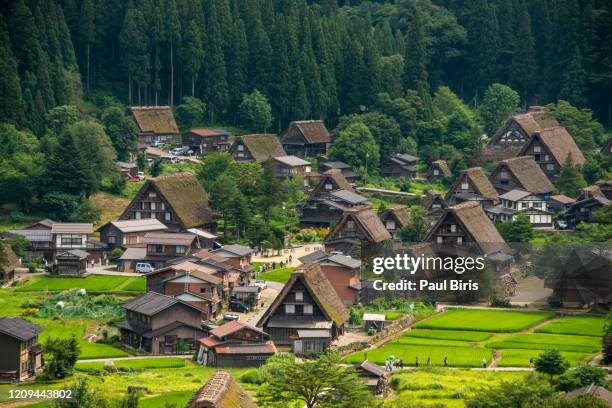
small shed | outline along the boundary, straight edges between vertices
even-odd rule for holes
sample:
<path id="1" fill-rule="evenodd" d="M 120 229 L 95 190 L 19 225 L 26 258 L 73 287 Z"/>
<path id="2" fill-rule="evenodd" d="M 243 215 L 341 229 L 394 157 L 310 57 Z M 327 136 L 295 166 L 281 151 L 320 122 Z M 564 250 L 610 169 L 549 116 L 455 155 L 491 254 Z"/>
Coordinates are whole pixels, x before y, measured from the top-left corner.
<path id="1" fill-rule="evenodd" d="M 257 286 L 235 286 L 232 290 L 232 298 L 249 305 L 252 301 L 257 302 L 261 297 L 261 288 Z"/>
<path id="2" fill-rule="evenodd" d="M 329 347 L 331 343 L 331 332 L 328 330 L 321 329 L 319 330 L 297 330 L 298 338 L 294 341 L 293 348 L 293 352 L 298 355 L 303 354 L 317 353 L 326 351 Z"/>
<path id="3" fill-rule="evenodd" d="M 388 380 L 387 374 L 384 368 L 365 359 L 362 363 L 355 366 L 360 375 L 366 378 L 367 385 L 370 390 L 376 395 L 386 394 L 386 391 Z"/>
<path id="4" fill-rule="evenodd" d="M 61 251 L 56 256 L 56 262 L 59 275 L 65 275 L 78 276 L 83 275 L 86 271 L 87 258 L 90 254 L 84 250 L 72 249 L 74 250 Z"/>
<path id="5" fill-rule="evenodd" d="M 373 328 L 378 331 L 381 331 L 384 327 L 384 323 L 386 319 L 385 314 L 378 314 L 364 313 L 363 318 L 366 330 Z"/>

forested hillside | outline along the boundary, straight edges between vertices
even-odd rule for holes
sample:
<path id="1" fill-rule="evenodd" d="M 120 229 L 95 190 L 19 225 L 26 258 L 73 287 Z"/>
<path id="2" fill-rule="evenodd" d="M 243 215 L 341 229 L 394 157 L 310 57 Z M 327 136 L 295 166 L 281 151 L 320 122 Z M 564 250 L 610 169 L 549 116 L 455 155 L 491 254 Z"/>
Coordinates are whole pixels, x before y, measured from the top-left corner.
<path id="1" fill-rule="evenodd" d="M 493 83 L 505 83 L 519 92 L 523 104 L 544 104 L 563 99 L 575 106 L 592 108 L 605 125 L 610 126 L 612 95 L 612 7 L 606 0 L 399 0 L 395 1 L 277 0 L 31 0 L 7 0 L 2 2 L 0 28 L 0 122 L 12 122 L 41 136 L 47 126 L 45 113 L 54 106 L 78 102 L 82 94 L 91 98 L 110 93 L 130 105 L 179 104 L 183 96 L 195 96 L 205 101 L 210 119 L 233 121 L 244 94 L 258 88 L 271 102 L 277 131 L 291 119 L 326 118 L 333 125 L 339 116 L 369 109 L 382 91 L 394 98 L 404 96 L 406 88 L 418 92 L 426 112 L 431 110 L 431 94 L 441 85 L 448 85 L 463 101 L 478 105 L 486 88 Z"/>

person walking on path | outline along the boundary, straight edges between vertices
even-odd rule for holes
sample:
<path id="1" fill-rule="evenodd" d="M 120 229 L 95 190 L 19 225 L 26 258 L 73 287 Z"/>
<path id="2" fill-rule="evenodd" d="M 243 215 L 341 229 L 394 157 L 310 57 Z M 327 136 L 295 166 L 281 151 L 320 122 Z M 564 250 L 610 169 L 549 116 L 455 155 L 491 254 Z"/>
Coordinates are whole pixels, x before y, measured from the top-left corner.
<path id="1" fill-rule="evenodd" d="M 431 362 L 431 358 L 429 356 L 427 359 L 426 365 L 429 366 L 430 366 Z"/>
<path id="2" fill-rule="evenodd" d="M 448 367 L 448 358 L 446 357 L 444 357 L 444 362 L 443 360 L 444 366 L 444 367 Z"/>
<path id="3" fill-rule="evenodd" d="M 419 366 L 419 359 L 417 355 L 415 358 L 415 367 L 418 368 Z"/>
<path id="4" fill-rule="evenodd" d="M 483 357 L 482 362 L 483 367 L 481 368 L 486 369 L 487 367 L 487 361 L 486 357 Z"/>

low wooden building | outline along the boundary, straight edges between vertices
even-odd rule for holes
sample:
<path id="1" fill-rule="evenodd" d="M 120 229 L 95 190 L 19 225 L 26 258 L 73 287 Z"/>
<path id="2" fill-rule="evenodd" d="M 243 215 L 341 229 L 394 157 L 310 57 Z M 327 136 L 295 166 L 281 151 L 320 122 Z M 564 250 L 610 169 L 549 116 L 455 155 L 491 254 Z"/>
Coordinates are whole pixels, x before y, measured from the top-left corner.
<path id="1" fill-rule="evenodd" d="M 278 138 L 275 134 L 251 134 L 237 137 L 228 152 L 238 161 L 243 162 L 252 162 L 262 164 L 271 158 L 287 156 Z"/>
<path id="2" fill-rule="evenodd" d="M 6 257 L 6 263 L 0 263 L 0 286 L 9 283 L 13 281 L 15 276 L 15 270 L 21 265 L 19 259 L 9 244 L 0 244 L 3 245 L 3 249 Z"/>
<path id="3" fill-rule="evenodd" d="M 280 156 L 273 158 L 276 166 L 276 171 L 277 177 L 283 180 L 286 179 L 291 179 L 297 177 L 310 177 L 312 174 L 312 167 L 311 163 L 296 156 Z M 305 186 L 307 186 L 308 180 L 304 179 Z"/>
<path id="4" fill-rule="evenodd" d="M 42 372 L 43 366 L 43 361 L 42 348 L 38 343 L 38 336 L 44 329 L 21 318 L 2 316 L 0 319 L 0 348 L 2 351 L 2 358 L 0 358 L 0 383 L 12 383 L 30 380 L 38 374 Z"/>
<path id="5" fill-rule="evenodd" d="M 570 156 L 574 165 L 582 166 L 587 161 L 572 137 L 564 127 L 558 126 L 553 128 L 544 129 L 534 132 L 532 136 L 519 153 L 520 156 L 532 156 L 542 170 L 551 181 L 556 180 L 560 174 L 562 167 Z"/>
<path id="6" fill-rule="evenodd" d="M 167 231 L 169 228 L 156 218 L 147 218 L 149 219 L 111 221 L 98 228 L 101 243 L 105 243 L 110 250 L 116 247 L 125 247 L 136 246 L 142 243 L 144 236 L 150 232 L 160 232 Z"/>
<path id="7" fill-rule="evenodd" d="M 399 231 L 410 223 L 410 207 L 403 205 L 397 205 L 391 208 L 386 208 L 379 216 L 382 222 L 387 230 L 394 240 L 400 240 Z"/>
<path id="8" fill-rule="evenodd" d="M 144 106 L 138 107 L 134 106 L 129 108 L 129 112 L 136 124 L 139 131 L 138 140 L 139 144 L 147 146 L 155 142 L 174 145 L 180 144 L 180 134 L 171 106 Z"/>
<path id="9" fill-rule="evenodd" d="M 524 190 L 514 189 L 499 196 L 501 202 L 499 205 L 485 208 L 485 212 L 494 223 L 513 221 L 521 214 L 527 215 L 532 226 L 538 228 L 553 228 L 552 213 L 548 210 L 547 201 L 539 195 Z"/>
<path id="10" fill-rule="evenodd" d="M 500 162 L 489 178 L 491 182 L 501 195 L 509 191 L 519 189 L 527 191 L 539 195 L 543 198 L 548 196 L 555 190 L 553 185 L 535 161 L 532 156 L 522 156 L 504 160 Z"/>
<path id="11" fill-rule="evenodd" d="M 346 305 L 356 305 L 361 303 L 361 261 L 341 254 L 333 254 L 321 251 L 315 251 L 299 258 L 300 262 L 307 264 L 313 262 L 319 263 L 321 270 L 334 288 L 338 295 Z"/>
<path id="12" fill-rule="evenodd" d="M 367 331 L 371 328 L 375 329 L 376 331 L 380 331 L 384 329 L 384 326 L 386 318 L 385 314 L 364 313 L 363 317 L 364 325 L 365 330 Z"/>
<path id="13" fill-rule="evenodd" d="M 208 195 L 193 173 L 181 172 L 148 179 L 120 216 L 120 220 L 157 219 L 168 227 L 168 231 L 183 231 L 190 228 L 202 228 L 209 231 L 216 232 L 215 214 L 209 206 Z"/>
<path id="14" fill-rule="evenodd" d="M 547 204 L 548 210 L 555 214 L 559 213 L 564 212 L 575 202 L 575 199 L 569 197 L 564 195 L 558 194 L 560 195 L 553 195 L 549 197 Z"/>
<path id="15" fill-rule="evenodd" d="M 379 218 L 375 211 L 369 208 L 354 208 L 345 211 L 342 217 L 325 238 L 324 243 L 326 251 L 338 251 L 350 256 L 356 251 L 360 254 L 360 258 L 367 263 L 370 259 L 380 253 L 386 242 L 391 240 L 391 236 Z"/>
<path id="16" fill-rule="evenodd" d="M 355 172 L 349 164 L 339 161 L 327 161 L 319 163 L 319 167 L 321 173 L 326 172 L 330 170 L 339 170 L 342 175 L 349 183 L 353 183 L 359 178 L 359 174 Z"/>
<path id="17" fill-rule="evenodd" d="M 193 129 L 182 134 L 182 146 L 187 146 L 196 153 L 203 154 L 218 151 L 223 151 L 228 150 L 230 145 L 229 138 L 230 137 L 229 133 L 223 130 L 215 129 Z"/>
<path id="18" fill-rule="evenodd" d="M 365 359 L 362 363 L 355 366 L 356 370 L 366 379 L 367 385 L 374 395 L 386 395 L 388 383 L 388 374 L 384 368 Z"/>
<path id="19" fill-rule="evenodd" d="M 570 228 L 574 228 L 582 222 L 591 223 L 595 223 L 599 222 L 593 215 L 594 212 L 600 209 L 605 205 L 609 205 L 612 201 L 601 195 L 594 195 L 578 200 L 567 209 L 566 218 L 567 223 Z"/>
<path id="20" fill-rule="evenodd" d="M 310 263 L 295 270 L 287 283 L 257 323 L 257 327 L 261 327 L 277 345 L 291 347 L 294 353 L 301 354 L 320 352 L 326 350 L 332 341 L 344 333 L 345 325 L 349 317 L 348 310 L 330 282 L 323 273 L 318 263 Z"/>
<path id="21" fill-rule="evenodd" d="M 430 181 L 439 183 L 447 179 L 452 177 L 452 173 L 449 168 L 447 162 L 444 160 L 437 160 L 432 162 L 428 170 L 427 175 L 427 179 Z"/>
<path id="22" fill-rule="evenodd" d="M 428 190 L 422 200 L 421 204 L 425 209 L 430 217 L 435 218 L 439 217 L 442 214 L 444 209 L 447 208 L 447 204 L 442 193 L 437 190 Z"/>
<path id="23" fill-rule="evenodd" d="M 126 320 L 117 323 L 121 336 L 122 343 L 126 346 L 153 354 L 171 354 L 192 353 L 197 350 L 197 340 L 203 337 L 205 333 L 201 325 L 201 310 L 187 303 L 170 296 L 150 292 L 125 302 Z"/>
<path id="24" fill-rule="evenodd" d="M 276 353 L 275 343 L 269 340 L 269 335 L 259 328 L 235 320 L 217 327 L 210 331 L 208 336 L 199 339 L 199 348 L 197 354 L 197 362 L 206 366 L 217 367 L 257 367 L 265 363 L 267 359 Z"/>
<path id="25" fill-rule="evenodd" d="M 59 250 L 56 254 L 56 263 L 59 275 L 76 276 L 83 276 L 87 271 L 87 260 L 90 254 L 88 252 L 78 249 L 74 249 L 70 250 Z"/>
<path id="26" fill-rule="evenodd" d="M 186 408 L 257 408 L 257 404 L 253 401 L 251 397 L 237 382 L 233 380 L 231 373 L 224 371 L 216 371 L 211 377 L 194 395 L 187 404 Z"/>
<path id="27" fill-rule="evenodd" d="M 489 206 L 496 205 L 499 200 L 499 194 L 489 180 L 481 167 L 474 167 L 463 170 L 445 197 L 445 201 L 450 205 L 454 205 L 468 201 L 478 201 L 483 208 Z"/>
<path id="28" fill-rule="evenodd" d="M 315 157 L 325 155 L 331 143 L 331 137 L 323 121 L 321 120 L 306 120 L 302 121 L 294 121 L 290 122 L 289 126 L 282 138 L 282 144 L 287 154 L 302 157 Z"/>
<path id="29" fill-rule="evenodd" d="M 170 261 L 191 254 L 199 249 L 196 234 L 185 233 L 147 232 L 144 236 L 138 246 L 127 248 L 120 258 L 117 266 L 117 270 L 126 272 L 135 270 L 136 264 L 140 262 L 149 264 L 156 269 L 165 267 Z"/>
<path id="30" fill-rule="evenodd" d="M 418 157 L 407 154 L 394 153 L 391 157 L 386 158 L 382 158 L 381 174 L 383 177 L 398 178 L 398 177 L 415 178 L 417 174 L 417 165 Z"/>
<path id="31" fill-rule="evenodd" d="M 122 162 L 118 161 L 117 164 L 118 167 L 125 179 L 131 179 L 137 176 L 138 170 L 138 165 L 135 163 Z"/>

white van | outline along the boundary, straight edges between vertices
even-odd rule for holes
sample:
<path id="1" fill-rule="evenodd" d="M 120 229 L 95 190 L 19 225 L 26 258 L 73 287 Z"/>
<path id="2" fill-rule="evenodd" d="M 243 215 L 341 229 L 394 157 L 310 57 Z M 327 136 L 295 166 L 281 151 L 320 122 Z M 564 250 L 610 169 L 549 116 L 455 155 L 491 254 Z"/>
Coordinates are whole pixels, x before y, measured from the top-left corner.
<path id="1" fill-rule="evenodd" d="M 135 271 L 138 273 L 149 273 L 154 271 L 154 269 L 152 265 L 148 263 L 137 263 L 136 266 Z"/>

